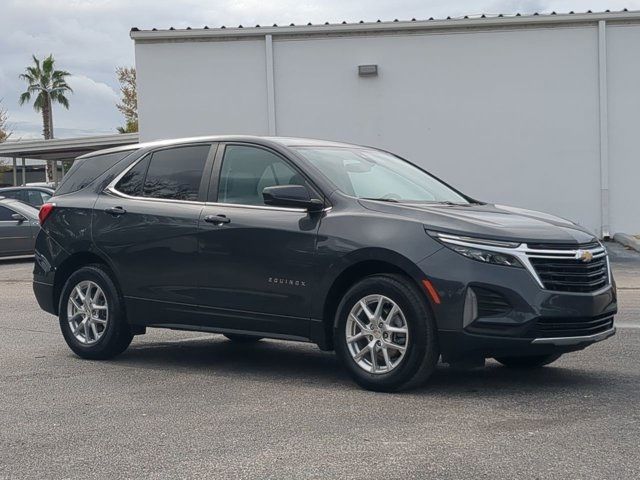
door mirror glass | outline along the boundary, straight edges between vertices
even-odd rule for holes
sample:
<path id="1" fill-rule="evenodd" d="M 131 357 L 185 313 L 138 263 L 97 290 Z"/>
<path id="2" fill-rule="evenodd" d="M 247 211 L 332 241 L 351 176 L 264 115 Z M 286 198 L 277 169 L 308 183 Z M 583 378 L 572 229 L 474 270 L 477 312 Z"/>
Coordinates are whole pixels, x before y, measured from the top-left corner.
<path id="1" fill-rule="evenodd" d="M 310 211 L 316 211 L 321 210 L 324 206 L 323 202 L 319 199 L 311 198 L 309 191 L 305 186 L 299 185 L 284 185 L 280 186 L 273 186 L 264 188 L 262 193 L 265 205 L 286 207 L 305 208 Z"/>
<path id="2" fill-rule="evenodd" d="M 13 213 L 11 216 L 12 219 L 17 221 L 20 222 L 24 222 L 26 219 L 27 221 L 26 217 L 21 214 L 17 213 Z"/>

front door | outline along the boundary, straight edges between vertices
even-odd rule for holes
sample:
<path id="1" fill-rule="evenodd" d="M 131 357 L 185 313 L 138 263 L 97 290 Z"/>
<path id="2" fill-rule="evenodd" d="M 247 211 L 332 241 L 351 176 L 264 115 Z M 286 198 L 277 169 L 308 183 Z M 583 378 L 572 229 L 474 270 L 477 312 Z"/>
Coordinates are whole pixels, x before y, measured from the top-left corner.
<path id="1" fill-rule="evenodd" d="M 213 202 L 207 204 L 201 213 L 199 238 L 201 257 L 199 280 L 201 302 L 208 307 L 208 323 L 218 328 L 248 330 L 303 337 L 308 337 L 310 302 L 317 284 L 316 251 L 316 238 L 321 215 L 297 208 L 279 208 L 264 205 L 262 194 L 263 188 L 275 185 L 308 185 L 307 181 L 287 160 L 270 150 L 245 144 L 228 144 L 219 153 L 215 171 L 219 172 L 212 183 Z"/>
<path id="2" fill-rule="evenodd" d="M 98 249 L 109 258 L 118 276 L 131 321 L 140 324 L 181 323 L 180 314 L 187 307 L 196 303 L 196 280 L 195 271 L 198 261 L 198 223 L 204 202 L 208 181 L 207 168 L 210 172 L 213 154 L 209 160 L 210 144 L 166 148 L 152 152 L 133 165 L 116 183 L 100 196 L 95 206 L 92 229 L 94 241 Z"/>

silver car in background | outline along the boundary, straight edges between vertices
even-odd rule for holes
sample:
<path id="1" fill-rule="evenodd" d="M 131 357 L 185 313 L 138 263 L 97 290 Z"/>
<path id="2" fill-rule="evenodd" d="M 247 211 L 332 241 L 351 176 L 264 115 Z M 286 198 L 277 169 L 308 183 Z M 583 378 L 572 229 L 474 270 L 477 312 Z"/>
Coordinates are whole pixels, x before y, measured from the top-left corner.
<path id="1" fill-rule="evenodd" d="M 35 239 L 39 229 L 38 210 L 27 204 L 17 200 L 0 197 L 0 257 L 31 255 L 34 253 L 34 249 Z"/>

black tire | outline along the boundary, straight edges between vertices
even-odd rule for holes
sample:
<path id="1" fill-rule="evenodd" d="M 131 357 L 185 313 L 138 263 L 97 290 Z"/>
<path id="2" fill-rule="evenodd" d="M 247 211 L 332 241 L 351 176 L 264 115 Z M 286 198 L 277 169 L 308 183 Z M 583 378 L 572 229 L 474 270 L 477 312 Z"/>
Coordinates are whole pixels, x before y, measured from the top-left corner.
<path id="1" fill-rule="evenodd" d="M 412 280 L 401 275 L 391 274 L 379 274 L 364 278 L 349 289 L 340 302 L 336 314 L 336 329 L 334 335 L 335 348 L 340 359 L 356 382 L 363 388 L 374 391 L 389 392 L 410 389 L 424 384 L 436 368 L 439 357 L 439 350 L 436 325 L 424 294 L 416 287 Z M 358 365 L 349 351 L 346 339 L 347 318 L 358 301 L 367 296 L 376 294 L 385 295 L 399 306 L 405 317 L 410 339 L 404 357 L 399 364 L 387 373 L 374 374 L 366 371 Z"/>
<path id="2" fill-rule="evenodd" d="M 62 333 L 66 342 L 72 351 L 82 358 L 98 360 L 110 359 L 126 350 L 133 338 L 132 334 L 126 319 L 123 300 L 108 271 L 102 265 L 92 264 L 81 268 L 72 274 L 64 285 L 60 299 L 59 308 L 59 321 Z M 101 336 L 95 343 L 86 346 L 74 336 L 67 318 L 67 306 L 71 292 L 80 282 L 88 280 L 98 285 L 103 292 L 108 305 L 108 320 Z"/>
<path id="3" fill-rule="evenodd" d="M 528 369 L 532 369 L 539 368 L 552 363 L 560 358 L 563 354 L 549 354 L 545 355 L 525 356 L 503 357 L 495 358 L 496 361 L 509 368 Z"/>
<path id="4" fill-rule="evenodd" d="M 254 343 L 259 341 L 263 338 L 261 337 L 248 335 L 238 334 L 224 334 L 225 337 L 230 340 L 236 343 Z"/>

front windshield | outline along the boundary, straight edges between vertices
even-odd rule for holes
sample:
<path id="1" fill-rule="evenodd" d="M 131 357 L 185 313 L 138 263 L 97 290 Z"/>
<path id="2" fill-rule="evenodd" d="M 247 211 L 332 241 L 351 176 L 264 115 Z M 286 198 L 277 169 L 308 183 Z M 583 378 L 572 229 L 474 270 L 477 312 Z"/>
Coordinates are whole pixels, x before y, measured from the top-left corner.
<path id="1" fill-rule="evenodd" d="M 384 152 L 367 148 L 331 147 L 312 146 L 314 147 L 293 147 L 294 150 L 309 161 L 317 168 L 342 192 L 348 195 L 360 198 L 402 202 L 417 202 L 469 204 L 468 200 L 430 175 L 404 160 Z"/>

